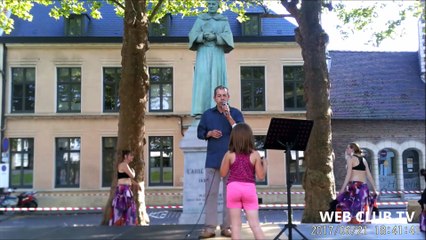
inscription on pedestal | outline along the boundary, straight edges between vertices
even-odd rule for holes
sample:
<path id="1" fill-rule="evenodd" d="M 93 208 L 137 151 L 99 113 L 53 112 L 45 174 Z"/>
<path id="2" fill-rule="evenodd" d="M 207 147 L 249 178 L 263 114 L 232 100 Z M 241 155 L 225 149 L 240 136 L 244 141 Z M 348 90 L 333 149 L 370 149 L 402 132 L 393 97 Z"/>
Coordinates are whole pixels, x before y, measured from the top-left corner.
<path id="1" fill-rule="evenodd" d="M 203 224 L 205 218 L 202 212 L 205 200 L 205 165 L 207 142 L 197 138 L 196 132 L 198 124 L 198 121 L 194 121 L 190 128 L 185 132 L 185 136 L 179 145 L 184 153 L 184 172 L 183 195 L 183 210 L 178 224 Z M 220 190 L 218 200 L 218 211 L 219 215 L 218 218 L 221 219 L 222 207 L 223 207 L 222 200 L 222 192 Z"/>

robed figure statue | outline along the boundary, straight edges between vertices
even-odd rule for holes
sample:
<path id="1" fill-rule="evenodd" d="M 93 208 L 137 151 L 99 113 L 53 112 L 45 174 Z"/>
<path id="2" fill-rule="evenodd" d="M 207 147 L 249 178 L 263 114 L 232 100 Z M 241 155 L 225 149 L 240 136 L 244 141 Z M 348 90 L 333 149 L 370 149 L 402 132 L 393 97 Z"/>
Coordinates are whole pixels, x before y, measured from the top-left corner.
<path id="1" fill-rule="evenodd" d="M 193 82 L 192 101 L 192 108 L 191 112 L 193 116 L 200 115 L 206 110 L 216 105 L 212 96 L 214 88 L 220 85 L 227 86 L 227 75 L 225 58 L 225 54 L 233 50 L 234 46 L 233 37 L 227 17 L 222 15 L 217 12 L 219 8 L 219 0 L 207 0 L 208 12 L 199 15 L 189 34 L 189 46 L 190 50 L 197 51 Z"/>

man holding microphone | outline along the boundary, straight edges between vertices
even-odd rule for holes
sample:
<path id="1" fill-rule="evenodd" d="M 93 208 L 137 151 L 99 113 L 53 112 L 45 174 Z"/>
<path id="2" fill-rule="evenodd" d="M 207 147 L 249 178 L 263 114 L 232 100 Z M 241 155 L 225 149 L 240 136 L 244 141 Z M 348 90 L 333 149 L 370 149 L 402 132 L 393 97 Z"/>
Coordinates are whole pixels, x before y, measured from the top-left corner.
<path id="1" fill-rule="evenodd" d="M 217 212 L 219 188 L 221 177 L 219 171 L 224 154 L 227 153 L 231 130 L 237 123 L 244 122 L 244 118 L 240 110 L 229 106 L 228 102 L 230 97 L 228 88 L 220 85 L 215 88 L 214 93 L 214 99 L 216 106 L 205 111 L 202 115 L 197 130 L 197 134 L 198 138 L 207 141 L 207 153 L 205 167 L 205 176 L 206 180 L 205 185 L 205 225 L 199 237 L 203 238 L 215 237 L 215 230 L 217 226 Z M 226 204 L 226 184 L 223 185 L 223 221 L 220 226 L 221 230 L 221 235 L 227 237 L 231 237 L 230 226 L 230 221 L 228 211 Z M 226 177 L 222 180 L 226 183 Z"/>

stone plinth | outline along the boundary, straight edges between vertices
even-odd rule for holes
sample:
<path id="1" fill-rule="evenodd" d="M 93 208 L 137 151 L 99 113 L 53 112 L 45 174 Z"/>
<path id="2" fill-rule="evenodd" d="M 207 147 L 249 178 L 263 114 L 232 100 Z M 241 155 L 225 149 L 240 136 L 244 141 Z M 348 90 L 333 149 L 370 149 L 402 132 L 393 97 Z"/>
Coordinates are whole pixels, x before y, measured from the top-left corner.
<path id="1" fill-rule="evenodd" d="M 184 137 L 180 143 L 180 147 L 184 153 L 184 171 L 183 194 L 183 198 L 182 202 L 183 208 L 182 213 L 179 219 L 179 224 L 203 224 L 205 220 L 204 212 L 205 192 L 205 165 L 207 142 L 203 140 L 199 140 L 197 137 L 197 127 L 200 120 L 195 120 L 186 132 Z M 220 203 L 218 206 L 218 218 L 222 219 L 222 195 L 220 190 L 218 202 Z"/>

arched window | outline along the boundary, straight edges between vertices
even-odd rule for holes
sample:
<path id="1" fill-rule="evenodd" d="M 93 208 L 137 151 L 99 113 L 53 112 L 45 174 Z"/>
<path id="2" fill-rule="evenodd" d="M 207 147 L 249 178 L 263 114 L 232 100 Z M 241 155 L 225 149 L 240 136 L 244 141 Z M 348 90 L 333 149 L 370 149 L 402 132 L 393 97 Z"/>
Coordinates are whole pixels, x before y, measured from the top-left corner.
<path id="1" fill-rule="evenodd" d="M 383 150 L 379 151 L 378 157 L 379 167 L 379 175 L 384 176 L 388 176 L 396 173 L 395 171 L 396 169 L 395 155 L 393 151 L 388 149 L 381 149 Z"/>
<path id="2" fill-rule="evenodd" d="M 404 186 L 404 190 L 420 190 L 419 159 L 419 154 L 416 150 L 412 149 L 408 149 L 403 152 L 403 174 Z"/>
<path id="3" fill-rule="evenodd" d="M 396 170 L 396 160 L 395 158 L 396 154 L 390 149 L 387 148 L 380 150 L 377 157 L 378 162 L 379 178 L 380 189 L 383 191 L 396 191 L 397 189 Z"/>

